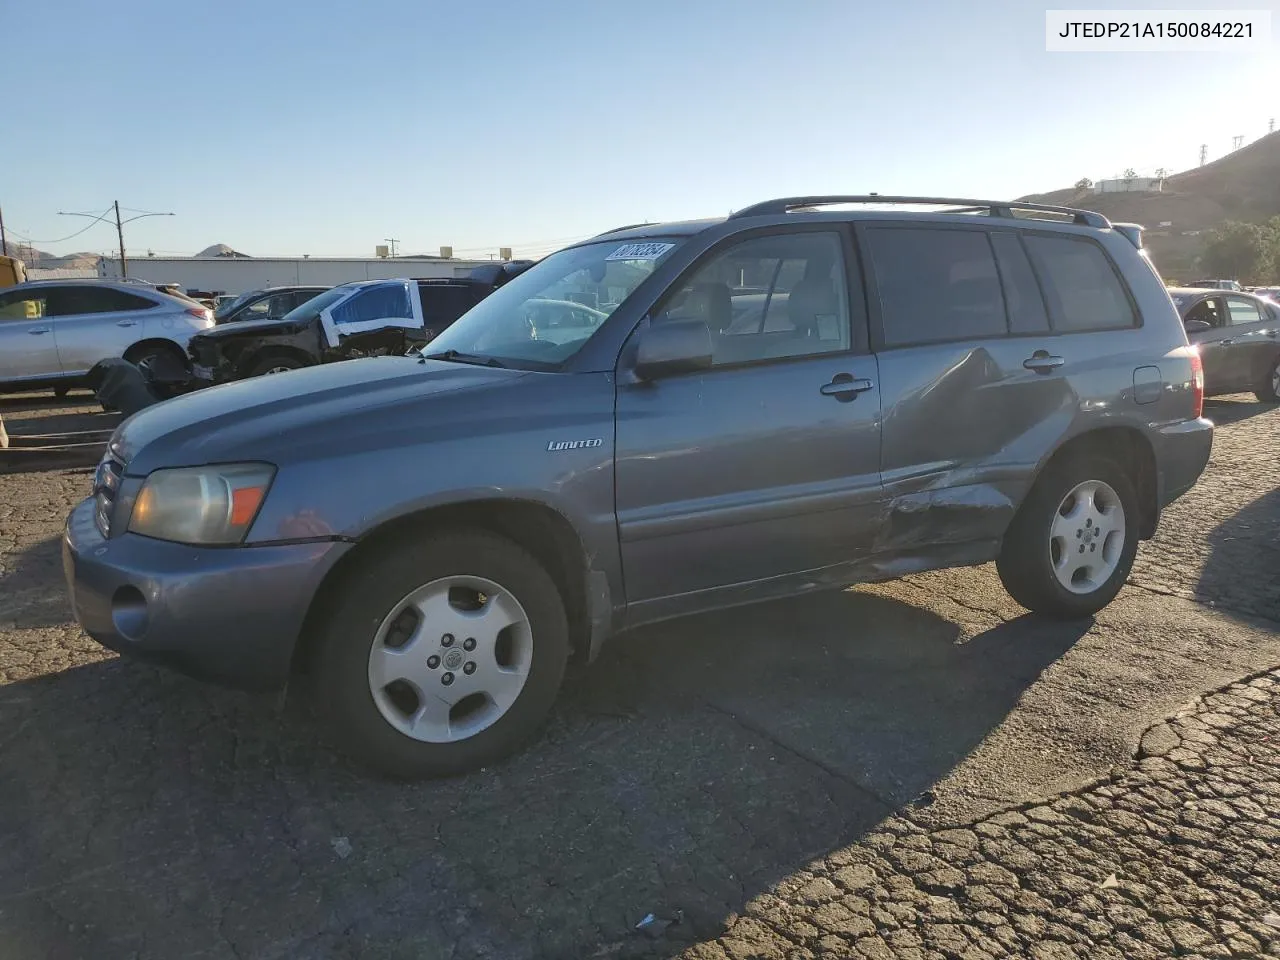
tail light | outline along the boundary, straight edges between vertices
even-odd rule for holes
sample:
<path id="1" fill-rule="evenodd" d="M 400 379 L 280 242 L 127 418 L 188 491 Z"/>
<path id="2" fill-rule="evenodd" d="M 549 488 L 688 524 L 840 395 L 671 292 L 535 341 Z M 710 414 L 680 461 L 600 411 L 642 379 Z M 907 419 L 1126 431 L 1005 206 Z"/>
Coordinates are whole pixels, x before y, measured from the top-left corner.
<path id="1" fill-rule="evenodd" d="M 1193 417 L 1198 418 L 1202 416 L 1205 393 L 1205 381 L 1202 360 L 1198 351 L 1194 349 L 1191 355 L 1192 377 Z"/>
<path id="2" fill-rule="evenodd" d="M 206 308 L 202 307 L 189 307 L 185 309 L 185 313 L 198 319 L 207 322 L 211 322 L 213 318 L 212 312 Z"/>

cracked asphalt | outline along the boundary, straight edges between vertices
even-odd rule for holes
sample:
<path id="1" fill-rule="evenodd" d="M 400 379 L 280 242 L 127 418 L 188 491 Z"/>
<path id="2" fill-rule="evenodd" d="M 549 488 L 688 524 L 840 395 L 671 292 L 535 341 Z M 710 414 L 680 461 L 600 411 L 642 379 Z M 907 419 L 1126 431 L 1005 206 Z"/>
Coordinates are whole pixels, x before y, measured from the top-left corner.
<path id="1" fill-rule="evenodd" d="M 302 705 L 211 688 L 107 653 L 72 624 L 62 585 L 58 539 L 63 516 L 88 489 L 88 469 L 64 461 L 0 460 L 0 958 L 614 957 L 1067 957 L 1280 956 L 1280 470 L 1280 409 L 1231 398 L 1206 405 L 1219 427 L 1211 463 L 1199 485 L 1167 511 L 1156 539 L 1142 546 L 1129 586 L 1094 622 L 1052 625 L 1023 614 L 987 567 L 930 573 L 891 583 L 662 624 L 620 640 L 566 690 L 544 736 L 521 756 L 466 778 L 409 786 L 369 778 L 318 743 Z M 105 420 L 85 407 L 0 399 L 9 433 L 20 436 Z"/>

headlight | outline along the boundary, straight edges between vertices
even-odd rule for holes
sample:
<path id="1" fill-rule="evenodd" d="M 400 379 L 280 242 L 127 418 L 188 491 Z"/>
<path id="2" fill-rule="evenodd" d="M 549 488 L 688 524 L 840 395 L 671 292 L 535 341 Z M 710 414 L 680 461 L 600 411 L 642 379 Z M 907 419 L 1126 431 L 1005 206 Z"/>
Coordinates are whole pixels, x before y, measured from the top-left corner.
<path id="1" fill-rule="evenodd" d="M 273 478 L 275 468 L 267 464 L 249 463 L 157 470 L 147 477 L 135 501 L 128 528 L 131 532 L 159 539 L 191 544 L 233 544 L 241 542 L 257 514 Z"/>

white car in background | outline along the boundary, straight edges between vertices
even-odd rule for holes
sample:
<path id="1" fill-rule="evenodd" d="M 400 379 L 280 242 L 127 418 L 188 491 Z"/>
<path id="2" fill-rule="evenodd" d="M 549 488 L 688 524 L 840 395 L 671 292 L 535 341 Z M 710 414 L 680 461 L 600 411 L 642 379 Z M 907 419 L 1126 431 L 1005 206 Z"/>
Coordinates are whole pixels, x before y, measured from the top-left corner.
<path id="1" fill-rule="evenodd" d="M 175 297 L 145 284 L 100 280 L 54 280 L 23 283 L 0 291 L 0 392 L 50 387 L 60 394 L 80 382 L 98 361 L 121 357 L 144 368 L 165 355 L 185 366 L 187 343 L 191 336 L 214 326 L 213 312 L 190 299 Z"/>

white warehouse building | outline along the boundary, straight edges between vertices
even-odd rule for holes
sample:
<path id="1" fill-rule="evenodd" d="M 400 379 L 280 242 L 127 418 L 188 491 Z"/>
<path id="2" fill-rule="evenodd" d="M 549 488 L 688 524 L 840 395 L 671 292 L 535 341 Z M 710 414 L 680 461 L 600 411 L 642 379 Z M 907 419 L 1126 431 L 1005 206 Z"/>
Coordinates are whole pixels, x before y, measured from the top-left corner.
<path id="1" fill-rule="evenodd" d="M 352 281 L 397 278 L 427 279 L 464 277 L 475 267 L 493 261 L 427 257 L 324 258 L 191 257 L 130 257 L 127 262 L 127 276 L 157 284 L 177 284 L 186 291 L 204 294 L 238 294 L 252 290 L 285 285 L 311 285 L 332 286 Z M 119 258 L 102 257 L 98 266 L 98 277 L 116 280 L 122 276 Z"/>
<path id="2" fill-rule="evenodd" d="M 1103 180 L 1095 182 L 1093 188 L 1093 193 L 1141 192 L 1148 193 L 1162 191 L 1163 179 L 1155 177 L 1133 177 Z"/>

